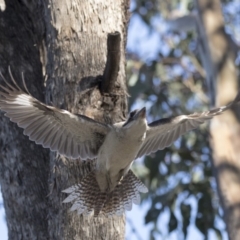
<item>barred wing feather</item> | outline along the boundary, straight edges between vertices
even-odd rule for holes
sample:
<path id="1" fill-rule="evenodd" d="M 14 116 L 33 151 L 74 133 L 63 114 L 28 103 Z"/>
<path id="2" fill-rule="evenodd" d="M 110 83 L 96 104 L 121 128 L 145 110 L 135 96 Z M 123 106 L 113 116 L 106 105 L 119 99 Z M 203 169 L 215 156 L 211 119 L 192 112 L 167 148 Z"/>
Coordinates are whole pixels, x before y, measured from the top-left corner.
<path id="1" fill-rule="evenodd" d="M 8 83 L 1 75 L 7 86 L 0 85 L 0 108 L 11 121 L 17 123 L 19 127 L 24 128 L 24 134 L 28 136 L 30 140 L 32 140 L 46 148 L 50 148 L 52 151 L 56 151 L 65 156 L 71 158 L 91 159 L 96 157 L 99 148 L 109 130 L 107 125 L 94 121 L 94 120 L 82 115 L 75 115 L 67 111 L 43 104 L 35 98 L 31 96 L 25 87 L 26 92 L 19 87 L 13 78 L 12 79 L 13 84 Z"/>
<path id="2" fill-rule="evenodd" d="M 215 116 L 220 114 L 230 108 L 235 103 L 239 102 L 240 98 L 240 94 L 238 94 L 234 101 L 226 106 L 221 107 L 199 113 L 195 113 L 188 115 L 183 115 L 172 118 L 166 118 L 155 121 L 149 124 L 147 129 L 146 138 L 141 147 L 136 157 L 136 158 L 144 156 L 165 148 L 169 146 L 182 135 L 189 131 L 198 127 L 203 123 L 208 120 Z"/>

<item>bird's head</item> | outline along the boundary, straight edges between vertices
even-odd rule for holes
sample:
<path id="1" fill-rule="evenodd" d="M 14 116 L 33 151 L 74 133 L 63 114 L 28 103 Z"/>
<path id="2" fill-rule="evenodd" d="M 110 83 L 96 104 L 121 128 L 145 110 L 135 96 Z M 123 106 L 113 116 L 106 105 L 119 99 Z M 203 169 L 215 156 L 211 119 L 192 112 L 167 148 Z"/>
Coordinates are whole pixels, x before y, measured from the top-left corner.
<path id="1" fill-rule="evenodd" d="M 131 112 L 130 112 L 128 120 L 124 123 L 122 127 L 126 129 L 132 129 L 137 131 L 144 130 L 145 133 L 147 127 L 146 114 L 146 108 L 144 107 L 145 108 L 135 110 Z"/>

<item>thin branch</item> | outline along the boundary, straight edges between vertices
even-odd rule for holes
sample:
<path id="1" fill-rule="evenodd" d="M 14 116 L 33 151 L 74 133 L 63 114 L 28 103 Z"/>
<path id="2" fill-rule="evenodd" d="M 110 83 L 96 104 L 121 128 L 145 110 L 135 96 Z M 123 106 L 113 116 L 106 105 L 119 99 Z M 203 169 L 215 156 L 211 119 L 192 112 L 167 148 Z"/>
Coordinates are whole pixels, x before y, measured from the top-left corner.
<path id="1" fill-rule="evenodd" d="M 120 60 L 120 44 L 121 40 L 119 31 L 114 33 L 108 34 L 107 45 L 107 60 L 103 75 L 103 78 L 101 86 L 101 91 L 105 93 L 110 93 L 114 89 L 115 83 L 117 80 L 119 68 Z"/>

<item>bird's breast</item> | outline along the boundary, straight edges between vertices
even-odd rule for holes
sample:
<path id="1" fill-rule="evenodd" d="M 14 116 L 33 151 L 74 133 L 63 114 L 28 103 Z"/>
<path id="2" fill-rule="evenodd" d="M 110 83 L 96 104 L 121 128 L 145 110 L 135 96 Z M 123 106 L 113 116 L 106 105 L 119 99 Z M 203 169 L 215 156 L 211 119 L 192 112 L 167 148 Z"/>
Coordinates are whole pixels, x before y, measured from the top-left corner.
<path id="1" fill-rule="evenodd" d="M 142 141 L 142 137 L 133 138 L 127 135 L 120 131 L 114 131 L 109 133 L 106 137 L 104 142 L 101 147 L 98 154 L 97 163 L 97 173 L 96 178 L 101 191 L 105 191 L 107 190 L 111 191 L 115 188 L 122 176 L 124 176 L 128 171 L 140 148 Z"/>
<path id="2" fill-rule="evenodd" d="M 138 139 L 134 139 L 124 135 L 125 134 L 120 134 L 116 132 L 113 132 L 108 134 L 102 146 L 99 151 L 98 157 L 97 164 L 100 168 L 105 170 L 108 171 L 110 170 L 114 171 L 114 170 L 118 171 L 128 166 L 134 159 L 138 152 L 141 145 L 141 141 Z"/>

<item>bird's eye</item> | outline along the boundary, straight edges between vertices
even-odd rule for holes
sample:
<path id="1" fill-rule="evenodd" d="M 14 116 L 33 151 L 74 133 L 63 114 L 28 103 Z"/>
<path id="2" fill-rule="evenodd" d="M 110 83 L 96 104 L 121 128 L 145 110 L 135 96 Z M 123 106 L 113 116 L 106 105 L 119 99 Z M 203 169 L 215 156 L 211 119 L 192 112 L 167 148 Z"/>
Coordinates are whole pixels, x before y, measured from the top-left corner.
<path id="1" fill-rule="evenodd" d="M 135 110 L 131 112 L 130 113 L 129 117 L 131 118 L 136 114 L 137 110 Z"/>

